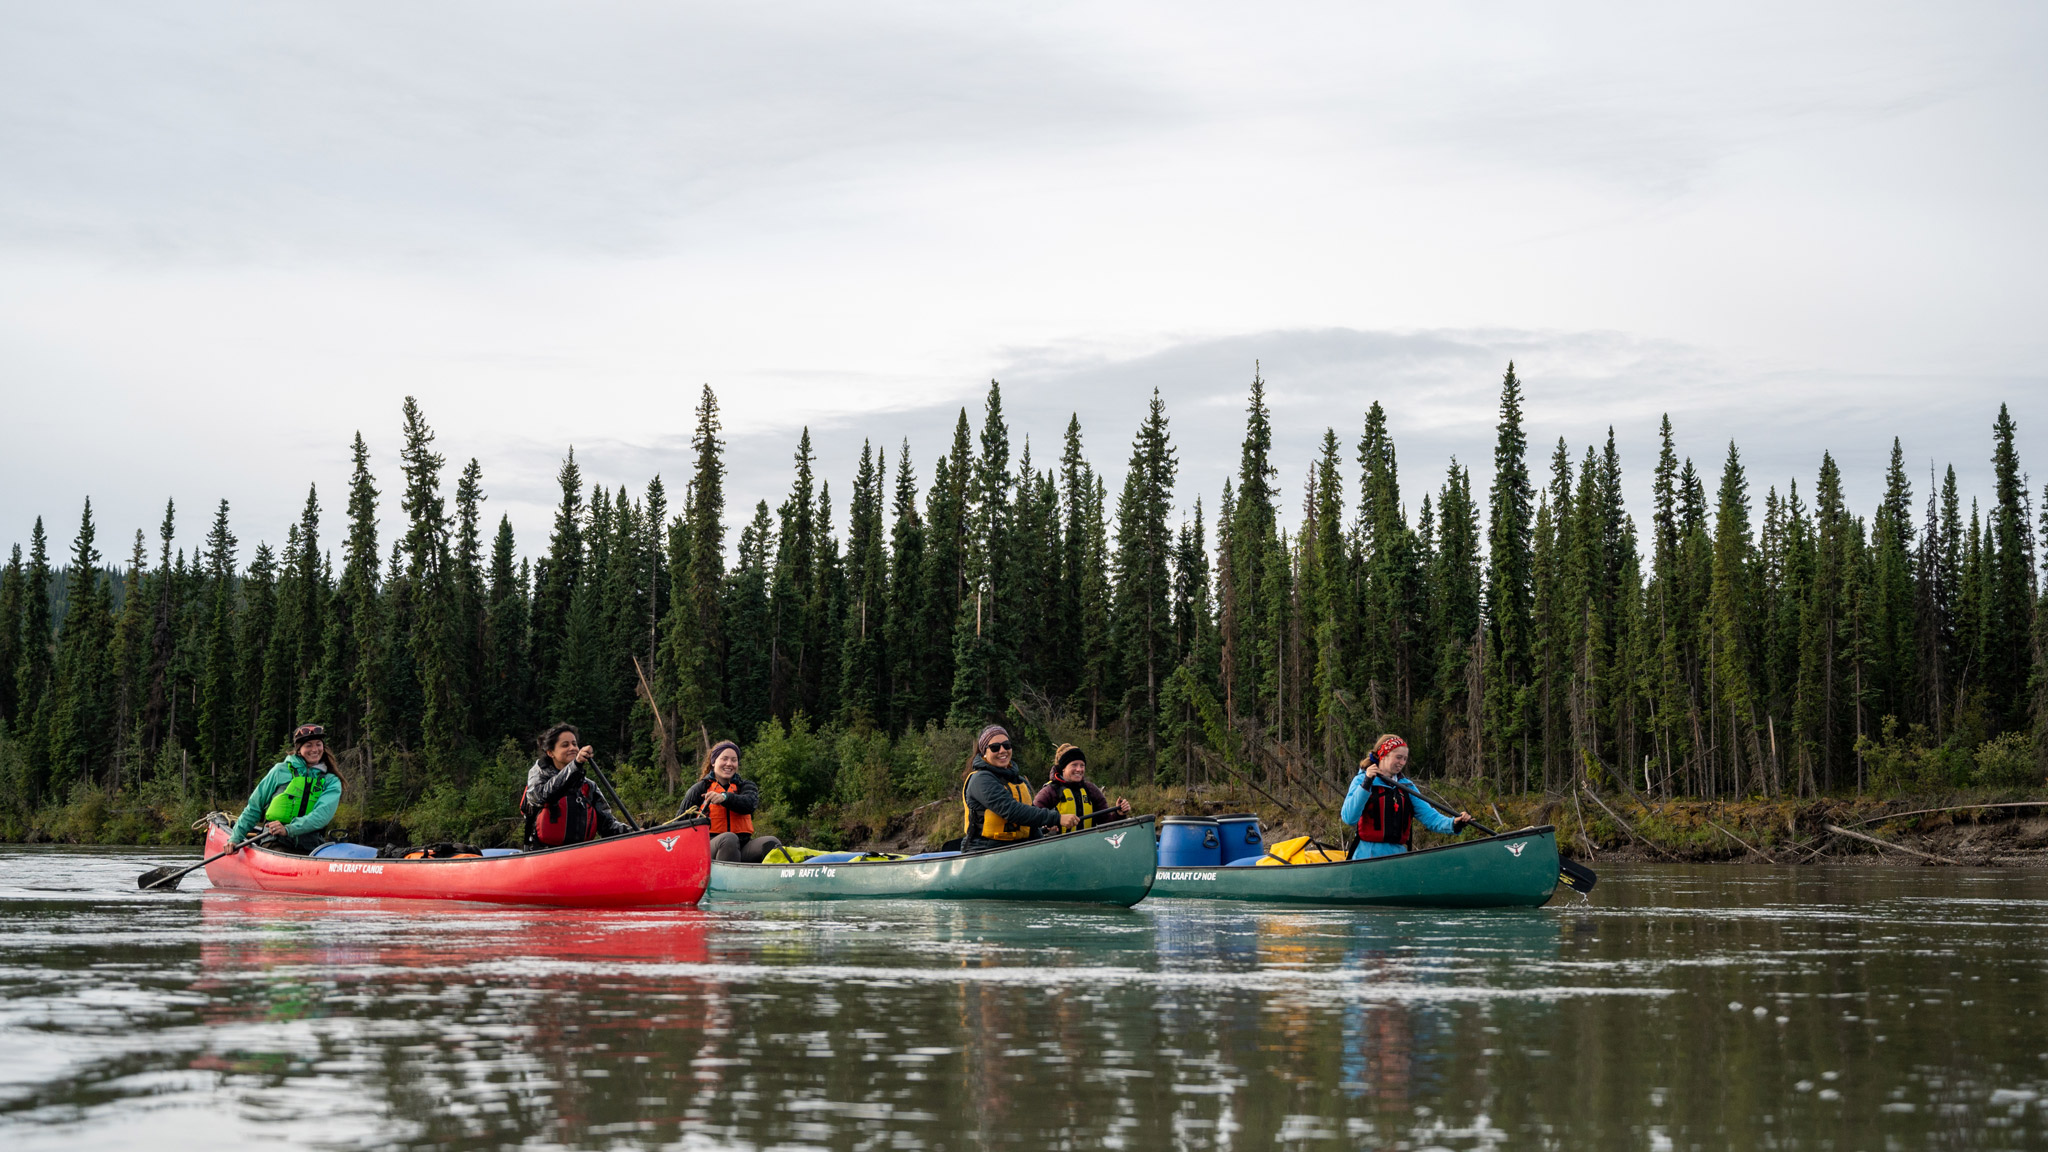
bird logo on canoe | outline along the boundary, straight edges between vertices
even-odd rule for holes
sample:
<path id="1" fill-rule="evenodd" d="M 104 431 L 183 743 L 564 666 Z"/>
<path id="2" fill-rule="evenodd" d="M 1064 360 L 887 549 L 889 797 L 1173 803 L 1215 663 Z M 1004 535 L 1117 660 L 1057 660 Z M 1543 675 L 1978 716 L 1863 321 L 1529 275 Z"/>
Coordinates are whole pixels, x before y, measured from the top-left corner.
<path id="1" fill-rule="evenodd" d="M 1123 840 L 1127 834 L 1127 830 L 1111 835 L 1105 836 L 1105 840 L 1110 844 L 1113 849 L 1119 848 Z"/>
<path id="2" fill-rule="evenodd" d="M 665 851 L 671 851 L 680 838 L 680 835 L 658 838 L 657 841 Z"/>
<path id="3" fill-rule="evenodd" d="M 1527 846 L 1526 842 L 1505 845 L 1508 851 L 1515 857 L 1519 857 Z"/>

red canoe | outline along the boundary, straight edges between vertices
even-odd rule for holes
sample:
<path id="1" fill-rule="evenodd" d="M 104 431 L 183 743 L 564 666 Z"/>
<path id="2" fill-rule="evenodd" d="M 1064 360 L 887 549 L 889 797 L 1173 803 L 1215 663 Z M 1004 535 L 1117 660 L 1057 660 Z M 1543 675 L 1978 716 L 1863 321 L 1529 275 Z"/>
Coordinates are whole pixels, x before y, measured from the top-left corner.
<path id="1" fill-rule="evenodd" d="M 206 866 L 208 878 L 216 888 L 302 895 L 450 900 L 573 907 L 683 906 L 696 904 L 706 888 L 709 872 L 708 823 L 699 817 L 686 821 L 578 845 L 500 856 L 435 860 L 316 858 L 277 852 L 253 844 Z M 227 849 L 230 826 L 218 821 L 210 825 L 204 854 L 212 855 Z"/>

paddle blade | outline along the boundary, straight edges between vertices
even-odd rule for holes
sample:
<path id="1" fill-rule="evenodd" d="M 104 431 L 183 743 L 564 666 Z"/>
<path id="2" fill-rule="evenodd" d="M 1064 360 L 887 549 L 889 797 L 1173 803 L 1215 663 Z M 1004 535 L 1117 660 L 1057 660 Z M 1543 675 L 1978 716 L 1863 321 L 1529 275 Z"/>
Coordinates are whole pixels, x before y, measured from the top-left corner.
<path id="1" fill-rule="evenodd" d="M 1560 858 L 1560 880 L 1565 886 L 1582 895 L 1589 895 L 1598 881 L 1598 875 L 1591 869 L 1569 858 Z"/>
<path id="2" fill-rule="evenodd" d="M 175 891 L 183 873 L 187 869 L 171 866 L 163 866 L 143 873 L 138 878 L 138 888 L 145 890 Z"/>

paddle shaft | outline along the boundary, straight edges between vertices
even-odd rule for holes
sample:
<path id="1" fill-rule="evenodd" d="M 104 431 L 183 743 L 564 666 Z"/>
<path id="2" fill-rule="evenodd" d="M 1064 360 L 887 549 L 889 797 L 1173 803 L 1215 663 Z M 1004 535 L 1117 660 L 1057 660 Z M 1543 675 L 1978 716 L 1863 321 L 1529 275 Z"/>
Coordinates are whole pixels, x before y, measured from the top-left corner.
<path id="1" fill-rule="evenodd" d="M 221 852 L 206 858 L 195 864 L 138 885 L 141 890 L 154 890 L 168 882 L 173 886 L 186 875 L 220 859 L 239 851 L 244 846 L 251 843 L 261 843 L 271 838 L 269 832 L 258 837 L 233 845 Z M 145 873 L 143 879 L 147 878 L 150 873 Z"/>
<path id="2" fill-rule="evenodd" d="M 634 831 L 644 830 L 627 808 L 608 778 L 598 766 L 594 755 L 591 760 L 587 761 L 586 766 L 603 790 L 607 793 L 611 803 L 617 807 L 619 813 Z"/>

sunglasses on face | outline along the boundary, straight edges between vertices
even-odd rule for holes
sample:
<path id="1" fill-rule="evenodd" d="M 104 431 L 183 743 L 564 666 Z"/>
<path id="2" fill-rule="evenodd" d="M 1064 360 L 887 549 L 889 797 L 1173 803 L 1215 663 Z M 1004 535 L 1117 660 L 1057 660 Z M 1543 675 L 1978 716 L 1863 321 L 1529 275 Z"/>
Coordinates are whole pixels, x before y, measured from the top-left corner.
<path id="1" fill-rule="evenodd" d="M 986 746 L 986 750 L 991 753 L 996 752 L 1009 751 L 1014 747 L 1010 742 L 992 742 Z"/>

